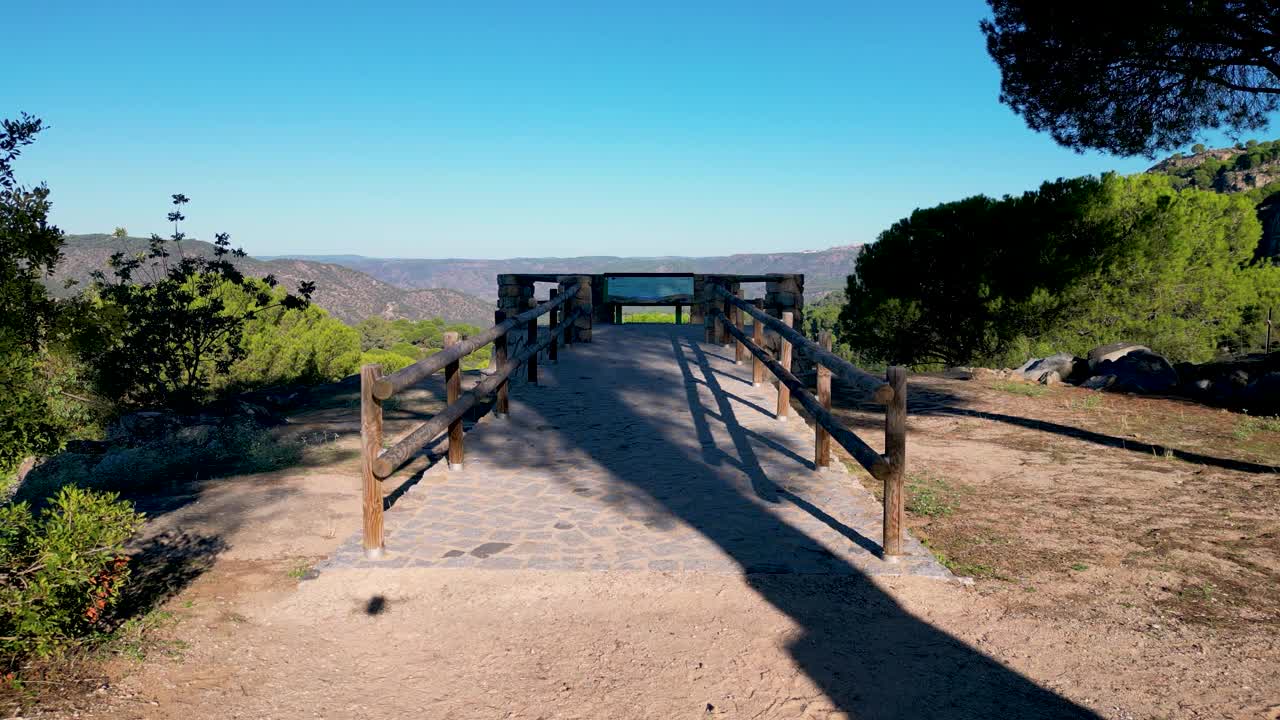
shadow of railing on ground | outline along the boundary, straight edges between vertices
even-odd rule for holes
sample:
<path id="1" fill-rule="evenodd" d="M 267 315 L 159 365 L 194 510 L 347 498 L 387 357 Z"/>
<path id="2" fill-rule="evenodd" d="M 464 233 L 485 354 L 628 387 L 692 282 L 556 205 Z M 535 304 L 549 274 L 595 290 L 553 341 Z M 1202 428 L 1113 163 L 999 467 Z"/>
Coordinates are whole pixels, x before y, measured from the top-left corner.
<path id="1" fill-rule="evenodd" d="M 597 374 L 586 369 L 620 361 L 608 353 L 625 354 L 627 360 L 625 388 L 598 381 L 591 386 L 591 407 L 609 415 L 607 423 L 576 422 L 560 433 L 566 444 L 576 445 L 611 476 L 609 482 L 645 495 L 653 506 L 697 531 L 739 565 L 752 589 L 800 627 L 799 635 L 788 648 L 799 667 L 839 709 L 859 718 L 903 718 L 938 717 L 1097 718 L 1092 712 L 1060 696 L 908 612 L 854 565 L 831 554 L 822 544 L 767 510 L 769 502 L 794 501 L 762 470 L 752 442 L 760 439 L 739 426 L 731 400 L 711 371 L 709 354 L 695 342 L 702 329 L 671 328 L 665 333 L 632 333 L 635 326 L 599 331 L 596 341 L 563 357 L 567 378 Z M 660 350 L 639 345 L 647 341 L 665 344 L 685 378 L 685 398 L 695 423 L 695 443 L 678 440 L 653 407 L 662 405 L 634 388 L 651 386 L 655 395 L 673 388 L 672 376 L 640 367 L 639 360 Z M 585 434 L 603 426 L 626 427 L 632 436 L 650 435 L 670 440 L 662 469 L 644 463 L 617 463 L 609 443 L 596 442 Z M 824 576 L 785 574 L 767 559 L 777 552 L 824 555 L 831 574 Z M 876 546 L 816 508 L 800 506 L 868 551 Z M 723 423 L 731 434 L 732 448 L 718 448 L 709 424 L 713 419 Z M 734 487 L 730 472 L 744 473 L 752 489 L 750 496 Z M 696 387 L 701 383 L 711 392 L 715 408 L 706 407 Z M 542 413 L 540 408 L 526 406 L 526 411 Z"/>

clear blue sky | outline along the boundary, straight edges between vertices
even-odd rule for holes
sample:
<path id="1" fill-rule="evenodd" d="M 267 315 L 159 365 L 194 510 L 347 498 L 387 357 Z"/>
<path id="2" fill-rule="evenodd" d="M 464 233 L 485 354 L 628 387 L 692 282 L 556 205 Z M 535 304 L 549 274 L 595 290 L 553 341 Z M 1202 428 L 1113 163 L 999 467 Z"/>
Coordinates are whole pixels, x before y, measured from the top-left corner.
<path id="1" fill-rule="evenodd" d="M 189 194 L 187 230 L 202 239 L 224 229 L 252 254 L 329 253 L 424 257 L 610 254 L 714 254 L 811 249 L 868 241 L 911 209 L 977 193 L 1000 194 L 1025 190 L 1050 177 L 1145 169 L 1149 161 L 1072 153 L 1033 132 L 998 99 L 998 75 L 977 25 L 989 10 L 980 0 L 876 3 L 410 3 L 396 5 L 237 3 L 71 3 L 53 1 L 8 7 L 1 113 L 36 113 L 53 126 L 18 164 L 21 180 L 49 182 L 57 221 L 67 232 L 164 232 L 169 193 Z"/>

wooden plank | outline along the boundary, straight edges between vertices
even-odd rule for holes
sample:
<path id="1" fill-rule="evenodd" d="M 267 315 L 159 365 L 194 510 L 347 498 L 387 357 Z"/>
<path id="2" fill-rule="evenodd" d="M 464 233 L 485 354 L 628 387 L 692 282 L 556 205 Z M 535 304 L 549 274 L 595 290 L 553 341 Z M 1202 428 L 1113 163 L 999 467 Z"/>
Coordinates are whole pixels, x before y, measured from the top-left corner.
<path id="1" fill-rule="evenodd" d="M 555 365 L 558 361 L 558 342 L 556 334 L 553 331 L 551 343 L 548 346 L 548 362 Z M 549 319 L 549 326 L 554 330 L 558 325 L 558 310 L 554 307 L 548 315 Z M 558 294 L 558 290 L 554 288 L 550 290 L 550 298 L 553 302 Z"/>
<path id="2" fill-rule="evenodd" d="M 764 379 L 765 365 L 759 357 L 753 358 L 753 387 L 759 387 L 763 385 Z M 764 327 L 763 323 L 753 317 L 752 330 L 753 342 L 762 349 L 764 345 Z M 757 308 L 763 307 L 763 300 L 759 299 L 755 301 Z"/>
<path id="3" fill-rule="evenodd" d="M 432 417 L 377 457 L 373 464 L 373 470 L 376 477 L 385 478 L 406 462 L 411 456 L 446 430 L 453 421 L 460 418 L 483 398 L 495 392 L 515 372 L 525 363 L 529 356 L 541 351 L 550 341 L 550 335 L 532 347 L 526 346 L 494 374 L 477 383 L 471 390 L 462 393 L 457 401 L 446 406 L 444 410 Z M 583 313 L 576 308 L 560 327 L 558 332 L 563 332 Z"/>
<path id="4" fill-rule="evenodd" d="M 815 467 L 824 468 L 830 466 L 830 434 L 819 424 L 815 423 Z M 817 395 L 819 403 L 829 412 L 832 406 L 831 385 L 831 369 L 819 364 L 817 368 Z M 832 337 L 830 331 L 823 331 L 820 336 L 820 346 L 829 351 L 832 347 Z"/>
<path id="5" fill-rule="evenodd" d="M 779 420 L 784 420 L 790 415 L 790 388 L 783 383 L 779 383 L 777 399 L 776 416 Z M 789 374 L 792 366 L 792 344 L 783 336 L 781 342 L 779 363 Z M 793 324 L 793 311 L 783 311 L 782 320 L 785 325 L 789 327 Z"/>
<path id="6" fill-rule="evenodd" d="M 853 365 L 847 361 L 822 348 L 791 327 L 786 326 L 782 322 L 750 304 L 740 300 L 717 285 L 714 291 L 741 309 L 797 346 L 803 347 L 811 354 L 815 361 L 830 368 L 834 375 L 850 386 L 858 388 L 869 394 L 874 401 L 886 405 L 892 397 L 892 388 L 883 380 Z"/>
<path id="7" fill-rule="evenodd" d="M 448 466 L 450 470 L 462 470 L 464 460 L 464 436 L 461 415 L 448 425 Z M 457 402 L 461 394 L 461 382 L 460 363 L 456 360 L 446 365 L 445 372 L 447 403 L 452 404 Z M 456 332 L 446 332 L 443 337 L 443 345 L 445 349 L 460 343 L 460 335 Z"/>
<path id="8" fill-rule="evenodd" d="M 507 417 L 509 413 L 509 382 L 505 380 L 497 387 L 494 411 L 495 416 L 501 418 Z M 495 370 L 505 367 L 508 359 L 508 346 L 507 333 L 504 332 L 494 340 L 494 360 Z M 502 325 L 506 319 L 506 313 L 498 309 L 495 313 L 495 325 Z"/>
<path id="9" fill-rule="evenodd" d="M 372 559 L 382 557 L 384 550 L 383 501 L 382 486 L 374 471 L 374 464 L 381 450 L 382 434 L 382 404 L 373 394 L 373 386 L 381 374 L 380 366 L 371 364 L 361 366 L 361 461 L 363 524 L 362 539 L 366 557 Z"/>
<path id="10" fill-rule="evenodd" d="M 378 379 L 374 388 L 374 396 L 380 400 L 388 399 L 398 392 L 419 382 L 429 376 L 442 370 L 449 362 L 460 359 L 495 340 L 499 336 L 513 329 L 525 327 L 527 322 L 540 316 L 576 297 L 578 291 L 576 287 L 551 301 L 544 303 L 514 317 L 506 319 L 502 325 L 496 325 L 463 341 L 449 351 L 442 351 L 392 374 Z"/>
<path id="11" fill-rule="evenodd" d="M 526 380 L 531 384 L 537 384 L 538 380 L 538 353 L 533 353 L 528 359 L 526 363 Z M 526 347 L 532 347 L 537 345 L 538 341 L 538 334 L 537 317 L 530 318 L 526 326 Z M 529 299 L 530 304 L 536 307 L 537 301 L 533 298 Z"/>
<path id="12" fill-rule="evenodd" d="M 837 420 L 831 412 L 824 408 L 818 401 L 793 374 L 786 370 L 762 348 L 742 335 L 738 339 L 746 344 L 748 351 L 763 362 L 770 372 L 778 378 L 779 382 L 788 386 L 796 398 L 815 421 L 827 429 L 833 440 L 842 447 L 870 473 L 881 480 L 888 471 L 888 461 Z M 738 329 L 730 327 L 730 333 L 736 333 Z"/>
<path id="13" fill-rule="evenodd" d="M 887 557 L 902 555 L 902 534 L 905 523 L 904 514 L 905 499 L 904 484 L 906 464 L 907 380 L 907 371 L 904 367 L 894 366 L 887 369 L 886 378 L 894 391 L 893 401 L 886 407 L 885 446 L 889 467 L 884 479 L 883 553 Z"/>

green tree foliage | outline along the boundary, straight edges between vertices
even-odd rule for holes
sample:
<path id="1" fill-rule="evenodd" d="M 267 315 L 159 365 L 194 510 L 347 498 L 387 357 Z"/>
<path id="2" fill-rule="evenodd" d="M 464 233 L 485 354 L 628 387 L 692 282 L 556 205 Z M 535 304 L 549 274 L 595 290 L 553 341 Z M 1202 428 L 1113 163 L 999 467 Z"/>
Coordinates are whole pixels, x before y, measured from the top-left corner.
<path id="1" fill-rule="evenodd" d="M 915 212 L 886 231 L 860 257 L 847 290 L 849 301 L 840 318 L 844 340 L 871 359 L 914 365 L 954 365 L 1008 361 L 1009 352 L 1066 350 L 1080 354 L 1099 344 L 1119 340 L 1143 342 L 1177 360 L 1205 360 L 1222 346 L 1239 348 L 1245 341 L 1247 321 L 1277 292 L 1277 269 L 1251 260 L 1261 231 L 1249 200 L 1192 189 L 1177 191 L 1168 178 L 1151 175 L 1111 176 L 1047 182 L 1037 191 L 998 200 L 980 196 Z"/>
<path id="2" fill-rule="evenodd" d="M 182 256 L 181 207 L 189 200 L 181 193 L 173 196 L 174 209 L 168 216 L 175 228 L 168 241 L 153 234 L 149 251 L 144 257 L 128 257 L 116 252 L 109 261 L 114 278 L 108 279 L 103 271 L 95 274 L 94 290 L 98 298 L 96 332 L 81 339 L 97 372 L 99 387 L 106 396 L 124 405 L 162 405 L 190 409 L 209 399 L 212 387 L 247 353 L 243 339 L 245 327 L 257 314 L 277 308 L 298 309 L 306 306 L 314 286 L 304 282 L 296 294 L 277 295 L 271 291 L 276 281 L 269 277 L 260 282 L 242 274 L 230 258 L 245 256 L 243 250 L 231 248 L 228 234 L 216 235 L 214 257 Z M 242 292 L 252 300 L 240 303 L 238 312 L 228 311 L 228 299 L 243 300 Z M 179 253 L 173 259 L 171 248 Z"/>
<path id="3" fill-rule="evenodd" d="M 40 281 L 58 262 L 64 240 L 62 231 L 47 221 L 51 205 L 47 186 L 24 187 L 15 180 L 13 163 L 44 127 L 41 120 L 24 115 L 17 119 L 0 122 L 0 390 L 5 400 L 0 405 L 0 479 L 8 475 L 29 455 L 51 453 L 60 447 L 67 429 L 79 421 L 80 409 L 67 403 L 66 390 L 74 381 L 74 372 L 48 353 L 65 335 L 64 315 L 48 295 Z"/>
<path id="4" fill-rule="evenodd" d="M 380 316 L 374 316 L 361 321 L 356 327 L 360 337 L 361 351 L 367 351 L 377 349 L 387 349 L 400 340 L 400 335 L 392 322 Z"/>
<path id="5" fill-rule="evenodd" d="M 840 324 L 840 315 L 847 301 L 844 292 L 838 291 L 829 294 L 806 306 L 804 311 L 807 327 L 806 336 L 816 340 L 820 337 L 822 332 L 830 332 L 833 338 L 832 351 L 840 357 L 864 368 L 874 368 L 878 363 L 864 358 L 842 339 Z"/>
<path id="6" fill-rule="evenodd" d="M 356 327 L 359 333 L 362 353 L 360 364 L 380 364 L 384 372 L 389 373 L 428 357 L 443 348 L 443 337 L 446 332 L 457 332 L 462 340 L 480 332 L 481 328 L 466 324 L 446 324 L 442 318 L 433 318 L 416 321 L 405 319 L 388 320 L 378 315 L 361 321 Z M 489 351 L 483 348 L 463 359 L 462 365 L 463 369 L 476 369 L 488 367 Z"/>
<path id="7" fill-rule="evenodd" d="M 1086 218 L 1102 193 L 1102 182 L 1093 177 L 1045 183 L 1040 190 L 1000 200 L 979 196 L 920 210 L 894 224 L 860 255 L 846 291 L 848 302 L 840 317 L 843 340 L 871 361 L 920 365 L 961 365 L 999 354 L 1015 338 L 1057 323 L 1065 309 L 1061 296 L 1068 284 L 1106 251 L 1105 240 L 1089 229 Z"/>
<path id="8" fill-rule="evenodd" d="M 982 22 L 989 52 L 1002 72 L 1001 100 L 1024 117 L 1031 128 L 1049 132 L 1058 143 L 1080 150 L 1094 148 L 1128 155 L 1147 154 L 1184 145 L 1205 128 L 1257 129 L 1266 126 L 1269 114 L 1280 108 L 1280 4 L 1250 0 L 1223 0 L 1219 2 L 1189 2 L 1185 0 L 1153 0 L 1138 7 L 1121 9 L 1099 2 L 1054 3 L 1037 0 L 989 0 L 994 16 Z"/>
<path id="9" fill-rule="evenodd" d="M 1046 330 L 1040 338 L 1050 345 L 1081 354 L 1096 345 L 1123 340 L 1141 342 L 1176 360 L 1206 361 L 1220 350 L 1244 350 L 1250 345 L 1250 323 L 1255 323 L 1261 310 L 1280 290 L 1280 270 L 1268 263 L 1253 262 L 1262 229 L 1249 198 L 1196 190 L 1175 191 L 1167 178 L 1151 175 L 1109 178 L 1105 203 L 1098 213 L 1114 243 L 1111 262 L 1077 278 L 1067 296 L 1071 309 L 1061 323 Z"/>
<path id="10" fill-rule="evenodd" d="M 417 358 L 403 355 L 384 349 L 375 348 L 361 354 L 360 364 L 375 364 L 381 366 L 382 373 L 391 373 L 413 364 L 417 362 Z"/>
<path id="11" fill-rule="evenodd" d="M 38 516 L 24 502 L 0 506 L 0 670 L 12 670 L 29 654 L 46 654 L 109 628 L 109 612 L 130 572 L 123 546 L 143 521 L 129 503 L 118 500 L 114 494 L 98 493 L 65 486 Z"/>
<path id="12" fill-rule="evenodd" d="M 232 365 L 226 374 L 215 378 L 210 386 L 215 390 L 248 388 L 291 383 L 312 384 L 337 380 L 357 371 L 361 354 L 359 333 L 314 305 L 290 308 L 285 306 L 286 293 L 280 288 L 271 288 L 258 279 L 252 282 L 252 291 L 228 282 L 221 294 L 227 306 L 226 312 L 239 316 L 247 315 L 265 292 L 271 295 L 267 308 L 252 312 L 245 324 L 242 336 L 243 356 Z"/>

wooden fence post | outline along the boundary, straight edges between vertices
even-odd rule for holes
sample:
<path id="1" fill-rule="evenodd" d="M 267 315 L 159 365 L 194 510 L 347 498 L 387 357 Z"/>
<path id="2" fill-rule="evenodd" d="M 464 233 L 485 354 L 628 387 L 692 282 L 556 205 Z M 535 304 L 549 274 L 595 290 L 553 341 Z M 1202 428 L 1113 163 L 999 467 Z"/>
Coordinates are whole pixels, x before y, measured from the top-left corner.
<path id="1" fill-rule="evenodd" d="M 764 382 L 765 367 L 763 361 L 758 358 L 754 358 L 753 373 L 753 387 L 760 387 Z M 764 330 L 763 323 L 753 317 L 752 323 L 753 327 L 752 338 L 754 343 L 757 347 L 764 348 Z M 763 299 L 757 299 L 754 303 L 757 309 L 762 309 L 763 305 Z"/>
<path id="2" fill-rule="evenodd" d="M 532 384 L 536 384 L 538 380 L 538 353 L 533 353 L 529 358 L 526 364 L 527 381 Z M 538 341 L 538 332 L 537 319 L 535 318 L 528 321 L 526 333 L 526 347 L 532 347 L 536 345 Z M 529 302 L 531 309 L 537 305 L 536 299 L 531 298 Z"/>
<path id="3" fill-rule="evenodd" d="M 884 536 L 882 546 L 886 559 L 902 555 L 902 532 L 904 524 L 904 482 L 906 463 L 907 379 L 907 370 L 899 366 L 891 366 L 886 373 L 886 379 L 894 391 L 893 398 L 886 408 L 885 447 L 889 468 L 884 480 Z"/>
<path id="4" fill-rule="evenodd" d="M 682 305 L 678 303 L 675 306 L 675 324 L 678 325 L 682 324 Z"/>
<path id="5" fill-rule="evenodd" d="M 509 399 L 508 382 L 504 380 L 496 391 L 494 414 L 496 418 L 507 418 L 509 411 Z M 508 360 L 508 352 L 507 333 L 504 332 L 494 340 L 494 360 L 498 373 L 505 367 Z M 507 320 L 505 312 L 499 310 L 494 313 L 494 324 L 499 325 Z"/>
<path id="6" fill-rule="evenodd" d="M 815 466 L 818 470 L 830 466 L 830 435 L 820 423 L 815 423 L 816 430 L 815 447 Z M 817 365 L 817 387 L 818 399 L 823 408 L 830 411 L 832 406 L 831 393 L 831 370 L 821 363 Z M 830 331 L 822 331 L 819 341 L 822 348 L 829 351 L 832 347 L 832 337 Z"/>
<path id="7" fill-rule="evenodd" d="M 549 364 L 554 364 L 558 363 L 558 339 L 555 332 L 558 324 L 558 314 L 559 308 L 553 308 L 549 313 L 549 326 L 552 332 L 550 343 L 548 347 L 548 360 Z M 554 288 L 550 290 L 550 300 L 553 301 L 558 297 L 558 290 Z"/>
<path id="8" fill-rule="evenodd" d="M 453 471 L 459 471 L 463 469 L 464 457 L 464 437 L 462 420 L 460 416 L 448 426 L 448 445 L 447 454 L 448 470 Z M 445 375 L 446 394 L 447 404 L 453 404 L 458 400 L 461 394 L 461 376 L 459 360 L 447 364 L 444 369 Z M 458 332 L 446 332 L 443 336 L 443 346 L 446 349 L 462 341 Z"/>
<path id="9" fill-rule="evenodd" d="M 743 319 L 744 313 L 736 306 L 731 306 L 732 317 L 734 325 L 741 332 L 744 328 Z M 745 345 L 735 340 L 735 365 L 740 365 L 744 363 L 744 358 L 747 353 Z M 735 294 L 740 300 L 744 298 L 744 291 L 739 287 Z"/>
<path id="10" fill-rule="evenodd" d="M 776 419 L 785 421 L 789 415 L 790 407 L 790 389 L 783 383 L 779 381 L 776 414 Z M 790 373 L 792 364 L 792 344 L 780 335 L 780 348 L 779 361 L 783 368 Z M 794 321 L 793 311 L 783 311 L 781 320 L 786 326 L 791 327 Z"/>
<path id="11" fill-rule="evenodd" d="M 382 373 L 379 365 L 370 364 L 361 366 L 361 454 L 363 525 L 363 545 L 366 557 L 370 559 L 380 558 L 384 552 L 383 511 L 383 496 L 381 483 L 374 474 L 373 464 L 381 450 L 383 413 L 381 401 L 373 396 L 373 385 Z"/>

